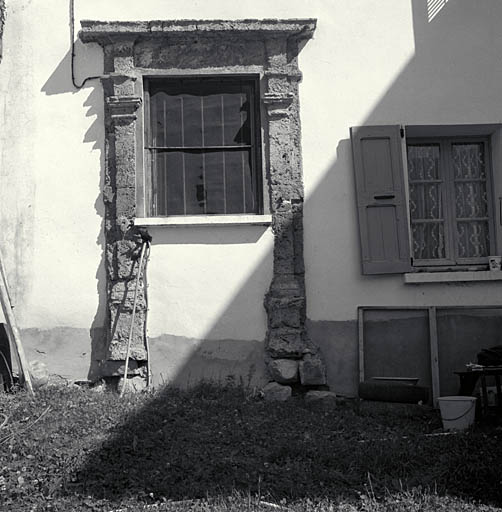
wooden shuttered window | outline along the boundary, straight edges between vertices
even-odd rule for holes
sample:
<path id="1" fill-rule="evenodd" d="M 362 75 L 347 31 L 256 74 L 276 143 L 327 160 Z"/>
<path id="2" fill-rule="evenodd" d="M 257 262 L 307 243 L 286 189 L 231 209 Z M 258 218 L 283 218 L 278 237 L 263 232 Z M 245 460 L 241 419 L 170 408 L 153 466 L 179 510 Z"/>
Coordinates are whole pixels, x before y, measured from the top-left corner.
<path id="1" fill-rule="evenodd" d="M 382 274 L 403 273 L 411 270 L 410 248 L 404 166 L 403 144 L 400 126 L 367 126 L 351 128 L 351 135 L 354 165 L 361 248 L 363 274 Z"/>

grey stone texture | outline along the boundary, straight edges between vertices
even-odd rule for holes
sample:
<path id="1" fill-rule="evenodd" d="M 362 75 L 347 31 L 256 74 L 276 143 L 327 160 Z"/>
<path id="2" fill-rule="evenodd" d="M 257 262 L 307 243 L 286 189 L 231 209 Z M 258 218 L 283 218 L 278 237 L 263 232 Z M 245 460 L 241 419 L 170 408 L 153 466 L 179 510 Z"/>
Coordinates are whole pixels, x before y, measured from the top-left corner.
<path id="1" fill-rule="evenodd" d="M 99 367 L 100 376 L 115 377 L 123 377 L 125 370 L 125 365 L 124 361 L 120 361 L 106 360 L 101 363 Z M 131 360 L 128 365 L 128 376 L 141 375 L 144 371 L 144 367 L 139 367 L 137 361 Z"/>
<path id="2" fill-rule="evenodd" d="M 300 328 L 296 329 L 292 328 L 282 327 L 275 329 L 270 329 L 268 333 L 267 346 L 268 353 L 271 357 L 278 358 L 289 358 L 300 359 L 307 350 L 307 346 L 304 339 Z"/>
<path id="3" fill-rule="evenodd" d="M 134 41 L 142 38 L 149 42 L 153 42 L 155 38 L 168 36 L 173 37 L 177 36 L 188 41 L 193 41 L 194 37 L 220 37 L 229 44 L 235 38 L 241 41 L 257 41 L 276 38 L 285 42 L 289 36 L 299 39 L 310 39 L 315 29 L 316 19 L 271 19 L 215 20 L 163 20 L 141 21 L 110 21 L 82 20 L 80 37 L 83 42 L 97 42 L 102 45 L 114 40 L 118 41 L 125 39 Z M 162 44 L 158 42 L 151 47 L 158 48 Z M 207 64 L 213 64 L 214 58 L 207 60 Z M 189 53 L 195 53 L 192 48 Z"/>
<path id="4" fill-rule="evenodd" d="M 300 381 L 303 386 L 308 386 L 326 385 L 326 370 L 324 362 L 318 354 L 314 355 L 307 353 L 299 364 Z"/>
<path id="5" fill-rule="evenodd" d="M 268 364 L 267 368 L 268 368 L 269 375 L 274 381 L 282 384 L 293 383 L 298 381 L 298 370 L 299 365 L 297 360 L 289 359 L 272 359 Z"/>
<path id="6" fill-rule="evenodd" d="M 127 380 L 125 392 L 134 393 L 142 391 L 146 389 L 146 380 L 140 376 L 135 376 L 133 377 L 129 377 Z M 118 385 L 118 391 L 121 392 L 124 385 L 124 378 L 120 378 Z"/>
<path id="7" fill-rule="evenodd" d="M 297 361 L 269 366 L 274 379 L 289 379 L 286 367 L 291 368 L 300 361 L 300 372 L 306 385 L 325 383 L 325 371 L 321 369 L 320 357 L 310 341 L 305 325 L 306 310 L 303 249 L 303 190 L 298 89 L 301 74 L 298 68 L 298 54 L 304 42 L 313 36 L 317 20 L 309 19 L 265 20 L 179 20 L 126 22 L 82 21 L 81 41 L 100 43 L 104 50 L 104 71 L 103 86 L 106 105 L 106 167 L 104 193 L 106 209 L 105 229 L 110 329 L 108 360 L 123 360 L 131 320 L 133 288 L 139 268 L 138 260 L 142 242 L 141 233 L 133 226 L 137 208 L 147 215 L 149 204 L 144 204 L 141 190 L 136 199 L 136 187 L 142 187 L 143 165 L 136 137 L 140 132 L 142 75 L 175 73 L 197 75 L 202 70 L 213 73 L 261 73 L 260 88 L 263 115 L 262 126 L 268 137 L 263 141 L 268 189 L 265 199 L 272 215 L 272 228 L 274 235 L 273 278 L 264 302 L 268 319 L 266 343 L 267 357 L 280 360 L 289 359 Z M 145 314 L 147 306 L 141 278 L 138 293 L 138 312 L 133 330 L 133 359 L 140 361 L 145 358 Z M 316 354 L 315 363 L 309 362 L 312 354 Z"/>
<path id="8" fill-rule="evenodd" d="M 264 399 L 267 401 L 285 401 L 289 399 L 292 395 L 292 388 L 286 385 L 282 385 L 276 382 L 271 382 L 264 387 L 263 390 Z"/>
<path id="9" fill-rule="evenodd" d="M 141 230 L 133 226 L 136 213 L 136 124 L 141 98 L 135 95 L 135 87 L 136 77 L 131 74 L 133 61 L 133 45 L 126 42 L 110 43 L 104 53 L 113 54 L 113 60 L 106 63 L 112 68 L 105 71 L 111 74 L 102 79 L 105 96 L 105 185 L 104 189 L 106 254 L 105 264 L 108 286 L 107 298 L 109 326 L 107 343 L 108 349 L 105 362 L 100 365 L 101 376 L 116 376 L 123 367 L 119 364 L 126 359 L 128 341 L 131 332 L 131 369 L 137 368 L 139 362 L 145 362 L 147 358 L 146 347 L 146 313 L 147 305 L 144 284 L 144 261 L 140 270 L 141 251 L 144 240 Z M 134 294 L 136 293 L 136 311 L 133 319 Z M 137 287 L 137 273 L 141 274 Z M 119 366 L 115 368 L 113 362 L 118 362 Z"/>

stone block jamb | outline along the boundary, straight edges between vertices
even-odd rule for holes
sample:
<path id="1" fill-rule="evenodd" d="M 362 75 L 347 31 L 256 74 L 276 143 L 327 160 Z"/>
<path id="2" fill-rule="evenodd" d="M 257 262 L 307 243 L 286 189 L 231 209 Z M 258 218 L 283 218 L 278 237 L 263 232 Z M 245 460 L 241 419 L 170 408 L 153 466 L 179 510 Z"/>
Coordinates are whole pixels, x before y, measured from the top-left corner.
<path id="1" fill-rule="evenodd" d="M 108 362 L 120 363 L 125 357 L 128 327 L 131 320 L 131 306 L 141 246 L 144 235 L 134 222 L 136 216 L 144 216 L 144 179 L 142 147 L 142 90 L 144 77 L 153 76 L 217 74 L 260 74 L 263 164 L 266 187 L 264 205 L 271 210 L 274 237 L 273 278 L 264 302 L 267 313 L 266 361 L 285 359 L 296 362 L 299 368 L 313 368 L 308 377 L 309 386 L 326 384 L 324 365 L 317 350 L 310 341 L 305 327 L 306 311 L 303 248 L 303 189 L 298 84 L 302 77 L 298 65 L 298 54 L 305 42 L 313 36 L 316 19 L 262 20 L 184 20 L 128 22 L 81 21 L 82 29 L 79 35 L 83 42 L 97 42 L 104 48 L 104 74 L 102 79 L 105 102 L 105 184 L 104 188 L 108 325 Z M 142 279 L 135 319 L 132 358 L 140 368 L 146 364 L 146 333 L 145 320 L 147 307 Z M 306 371 L 297 371 L 297 375 L 305 375 Z M 290 362 L 281 367 L 292 367 Z"/>

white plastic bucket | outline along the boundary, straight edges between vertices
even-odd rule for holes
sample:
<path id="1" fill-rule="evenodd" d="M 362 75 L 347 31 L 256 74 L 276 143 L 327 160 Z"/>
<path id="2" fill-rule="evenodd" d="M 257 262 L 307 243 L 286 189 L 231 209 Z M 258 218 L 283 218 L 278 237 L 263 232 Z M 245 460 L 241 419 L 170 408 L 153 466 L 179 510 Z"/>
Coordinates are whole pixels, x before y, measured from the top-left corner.
<path id="1" fill-rule="evenodd" d="M 468 428 L 474 423 L 476 398 L 469 396 L 446 396 L 438 398 L 438 399 L 443 426 L 445 430 L 464 430 Z"/>

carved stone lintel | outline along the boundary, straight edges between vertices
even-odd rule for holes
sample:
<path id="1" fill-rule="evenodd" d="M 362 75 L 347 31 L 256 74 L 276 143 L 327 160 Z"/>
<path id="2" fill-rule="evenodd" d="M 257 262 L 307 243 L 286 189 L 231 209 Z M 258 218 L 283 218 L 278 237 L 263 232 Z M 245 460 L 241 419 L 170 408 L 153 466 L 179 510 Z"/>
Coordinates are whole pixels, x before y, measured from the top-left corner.
<path id="1" fill-rule="evenodd" d="M 237 36 L 241 38 L 269 38 L 305 40 L 312 38 L 316 25 L 316 19 L 268 19 L 260 20 L 256 19 L 236 20 L 176 20 L 130 21 L 112 21 L 82 20 L 79 37 L 84 42 L 97 42 L 102 45 L 129 40 L 134 40 L 140 37 L 151 37 L 180 36 L 186 38 L 195 35 L 199 36 L 222 37 Z"/>

